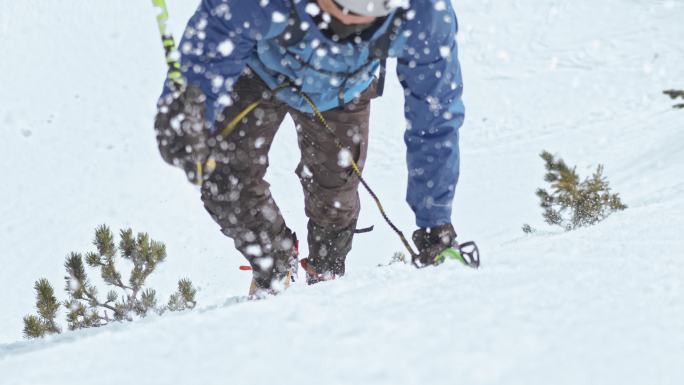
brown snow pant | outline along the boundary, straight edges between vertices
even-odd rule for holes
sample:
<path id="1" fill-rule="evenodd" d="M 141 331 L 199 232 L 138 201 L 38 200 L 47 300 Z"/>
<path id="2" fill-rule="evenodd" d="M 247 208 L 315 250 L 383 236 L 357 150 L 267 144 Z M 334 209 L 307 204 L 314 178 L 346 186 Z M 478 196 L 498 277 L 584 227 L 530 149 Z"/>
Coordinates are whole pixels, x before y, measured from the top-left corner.
<path id="1" fill-rule="evenodd" d="M 301 158 L 296 171 L 304 190 L 305 212 L 309 220 L 309 230 L 322 229 L 321 233 L 338 232 L 344 245 L 331 245 L 342 257 L 341 273 L 344 273 L 344 258 L 351 247 L 351 240 L 360 208 L 358 189 L 359 180 L 349 165 L 339 164 L 339 151 L 331 134 L 313 115 L 295 110 L 271 95 L 267 86 L 256 76 L 248 73 L 242 75 L 233 88 L 233 105 L 225 109 L 216 127 L 223 127 L 252 102 L 264 98 L 260 105 L 239 123 L 234 130 L 216 149 L 217 167 L 202 187 L 202 199 L 206 208 L 225 234 L 234 240 L 237 248 L 254 266 L 258 255 L 287 255 L 281 252 L 292 247 L 292 235 L 269 191 L 269 183 L 263 179 L 269 164 L 268 153 L 273 139 L 286 114 L 290 114 L 296 125 Z M 362 169 L 366 157 L 370 101 L 375 95 L 375 87 L 371 86 L 355 100 L 342 107 L 323 112 L 323 115 L 335 132 L 342 145 L 350 150 L 353 157 Z M 310 254 L 327 254 L 326 246 L 316 243 L 318 236 L 308 234 Z M 330 266 L 316 265 L 316 256 L 310 256 L 316 270 L 330 270 Z"/>

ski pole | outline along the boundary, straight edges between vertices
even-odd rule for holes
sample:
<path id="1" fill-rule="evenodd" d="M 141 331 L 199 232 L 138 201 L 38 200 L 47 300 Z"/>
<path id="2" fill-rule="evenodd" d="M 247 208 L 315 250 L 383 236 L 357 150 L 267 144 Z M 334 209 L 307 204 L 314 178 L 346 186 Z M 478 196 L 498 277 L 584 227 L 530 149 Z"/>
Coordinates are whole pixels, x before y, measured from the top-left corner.
<path id="1" fill-rule="evenodd" d="M 156 19 L 168 67 L 168 72 L 167 77 L 170 81 L 170 86 L 173 91 L 180 92 L 184 91 L 186 86 L 186 81 L 181 71 L 180 56 L 177 50 L 174 38 L 167 30 L 167 26 L 169 14 L 165 0 L 152 0 L 153 6 L 157 9 L 158 13 Z M 195 163 L 196 180 L 196 184 L 201 185 L 205 169 L 210 169 L 216 166 L 212 160 L 208 160 L 206 165 L 201 161 L 197 160 Z"/>
<path id="2" fill-rule="evenodd" d="M 181 66 L 179 60 L 180 56 L 177 50 L 173 36 L 167 31 L 167 26 L 169 14 L 165 0 L 151 0 L 158 13 L 156 18 L 160 35 L 165 52 L 166 59 L 168 66 L 168 76 L 175 91 L 180 91 L 184 90 L 186 83 L 181 71 Z"/>

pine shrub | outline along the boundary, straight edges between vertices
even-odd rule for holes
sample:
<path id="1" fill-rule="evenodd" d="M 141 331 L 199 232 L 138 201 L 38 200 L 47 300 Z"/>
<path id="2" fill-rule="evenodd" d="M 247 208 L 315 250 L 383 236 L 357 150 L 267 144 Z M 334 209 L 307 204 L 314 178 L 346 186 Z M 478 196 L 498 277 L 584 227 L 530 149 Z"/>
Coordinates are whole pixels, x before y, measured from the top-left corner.
<path id="1" fill-rule="evenodd" d="M 684 99 L 684 90 L 675 90 L 671 89 L 673 90 L 666 90 L 662 92 L 667 95 L 673 100 L 675 100 L 679 98 Z M 684 109 L 684 103 L 681 103 L 673 105 L 673 108 Z"/>
<path id="2" fill-rule="evenodd" d="M 60 305 L 54 294 L 54 290 L 47 279 L 41 279 L 35 282 L 34 288 L 36 292 L 36 307 L 39 315 L 28 315 L 24 317 L 24 335 L 28 338 L 36 338 L 41 337 L 47 334 L 61 333 L 61 329 L 56 325 L 56 318 Z"/>
<path id="3" fill-rule="evenodd" d="M 29 339 L 42 337 L 46 335 L 62 333 L 56 321 L 57 313 L 62 305 L 65 310 L 67 323 L 69 330 L 103 326 L 114 321 L 131 321 L 138 317 L 144 317 L 151 312 L 161 314 L 166 311 L 178 311 L 195 308 L 196 302 L 196 290 L 189 279 L 179 279 L 177 291 L 169 297 L 167 304 L 159 307 L 155 289 L 145 288 L 145 281 L 160 263 L 166 259 L 166 249 L 164 244 L 151 239 L 147 233 L 133 234 L 131 229 L 121 230 L 118 248 L 115 243 L 114 236 L 107 226 L 103 225 L 95 230 L 94 243 L 96 250 L 85 254 L 85 263 L 90 267 L 99 271 L 101 278 L 111 288 L 102 300 L 97 289 L 90 281 L 84 265 L 84 255 L 72 252 L 67 256 L 64 265 L 66 271 L 65 288 L 67 299 L 60 304 L 54 294 L 54 289 L 47 279 L 41 279 L 35 282 L 37 315 L 28 315 L 24 317 L 24 336 Z M 126 281 L 117 268 L 117 254 L 132 264 L 132 269 Z"/>
<path id="4" fill-rule="evenodd" d="M 580 227 L 592 225 L 601 221 L 614 212 L 626 209 L 626 205 L 622 203 L 618 194 L 612 194 L 607 180 L 603 175 L 603 165 L 599 165 L 591 177 L 581 181 L 574 166 L 571 170 L 562 159 L 555 159 L 551 153 L 544 151 L 540 156 L 544 160 L 547 172 L 544 180 L 550 184 L 550 191 L 541 188 L 537 190 L 536 195 L 541 199 L 541 206 L 544 210 L 543 217 L 548 224 L 561 226 L 568 231 Z"/>

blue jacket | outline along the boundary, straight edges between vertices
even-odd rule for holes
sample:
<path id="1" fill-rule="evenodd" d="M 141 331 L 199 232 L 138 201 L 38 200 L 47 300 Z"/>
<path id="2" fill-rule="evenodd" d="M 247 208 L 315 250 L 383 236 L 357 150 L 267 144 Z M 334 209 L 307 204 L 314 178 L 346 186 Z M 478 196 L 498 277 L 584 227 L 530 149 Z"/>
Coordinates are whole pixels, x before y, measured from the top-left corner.
<path id="1" fill-rule="evenodd" d="M 207 96 L 207 121 L 213 122 L 217 111 L 230 103 L 229 91 L 247 65 L 273 89 L 286 79 L 296 84 L 311 97 L 322 111 L 338 107 L 341 97 L 347 103 L 367 88 L 373 80 L 380 61 L 371 58 L 369 46 L 399 20 L 390 15 L 368 40 L 360 43 L 340 43 L 328 38 L 316 28 L 316 23 L 307 11 L 308 0 L 203 0 L 189 22 L 179 46 L 182 70 L 189 84 L 198 85 Z M 459 130 L 464 118 L 464 107 L 461 100 L 462 80 L 456 45 L 457 20 L 449 0 L 412 0 L 410 8 L 404 12 L 388 53 L 390 57 L 397 57 L 397 74 L 405 92 L 404 111 L 407 123 L 404 139 L 407 146 L 408 185 L 407 201 L 415 213 L 418 227 L 429 227 L 451 222 L 451 206 L 459 174 Z M 277 43 L 284 33 L 293 6 L 298 15 L 300 25 L 306 32 L 296 45 L 284 47 Z M 300 111 L 311 112 L 308 104 L 293 91 L 285 90 L 277 94 L 278 98 Z"/>

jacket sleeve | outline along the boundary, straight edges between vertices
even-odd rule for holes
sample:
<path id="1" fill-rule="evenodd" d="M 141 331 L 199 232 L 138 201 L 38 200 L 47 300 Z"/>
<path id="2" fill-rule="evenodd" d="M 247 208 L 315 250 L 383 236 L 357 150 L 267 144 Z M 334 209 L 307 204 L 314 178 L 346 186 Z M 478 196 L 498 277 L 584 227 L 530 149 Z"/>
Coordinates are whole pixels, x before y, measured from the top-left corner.
<path id="1" fill-rule="evenodd" d="M 278 15 L 288 15 L 288 10 L 283 1 L 272 0 L 262 7 L 263 2 L 239 0 L 202 0 L 197 10 L 189 21 L 179 45 L 182 71 L 188 84 L 199 87 L 206 97 L 206 121 L 211 128 L 218 112 L 231 103 L 230 94 L 233 85 L 244 69 L 249 58 L 254 54 L 257 42 L 261 39 L 277 36 L 285 27 L 286 18 L 276 17 Z M 171 92 L 166 81 L 161 100 L 167 98 Z"/>
<path id="2" fill-rule="evenodd" d="M 404 89 L 407 126 L 404 137 L 407 148 L 408 184 L 407 189 L 407 201 L 414 212 L 418 227 L 432 227 L 442 224 L 451 223 L 452 202 L 459 175 L 459 129 L 464 119 L 464 107 L 461 99 L 462 91 L 462 77 L 457 55 L 457 45 L 456 41 L 457 23 L 455 14 L 449 1 L 429 0 L 420 0 L 413 3 L 414 8 L 421 8 L 412 16 L 409 10 L 403 31 L 408 37 L 403 49 L 398 55 L 397 74 Z"/>

